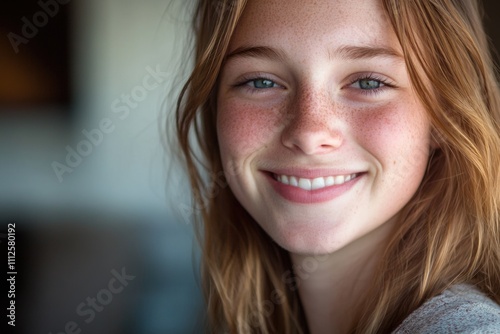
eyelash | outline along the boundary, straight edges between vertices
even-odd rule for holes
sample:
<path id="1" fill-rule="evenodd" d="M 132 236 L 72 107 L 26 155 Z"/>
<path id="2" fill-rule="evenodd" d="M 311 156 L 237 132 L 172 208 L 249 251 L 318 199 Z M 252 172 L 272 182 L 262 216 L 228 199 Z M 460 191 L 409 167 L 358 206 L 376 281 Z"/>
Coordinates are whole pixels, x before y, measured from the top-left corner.
<path id="1" fill-rule="evenodd" d="M 276 81 L 262 74 L 257 74 L 255 75 L 249 76 L 241 78 L 242 79 L 233 86 L 235 87 L 239 87 L 246 88 L 249 92 L 254 93 L 256 93 L 264 91 L 268 89 L 264 88 L 259 88 L 251 87 L 247 84 L 260 80 L 267 80 L 278 86 L 281 86 L 275 82 Z M 277 88 L 275 87 L 270 87 L 273 88 Z"/>
<path id="2" fill-rule="evenodd" d="M 374 81 L 378 82 L 381 86 L 377 88 L 370 89 L 354 88 L 360 91 L 361 94 L 369 95 L 375 95 L 379 94 L 384 90 L 388 88 L 396 88 L 396 85 L 388 79 L 381 77 L 373 73 L 367 74 L 362 74 L 354 78 L 346 87 L 351 89 L 353 85 L 364 80 L 370 81 Z"/>

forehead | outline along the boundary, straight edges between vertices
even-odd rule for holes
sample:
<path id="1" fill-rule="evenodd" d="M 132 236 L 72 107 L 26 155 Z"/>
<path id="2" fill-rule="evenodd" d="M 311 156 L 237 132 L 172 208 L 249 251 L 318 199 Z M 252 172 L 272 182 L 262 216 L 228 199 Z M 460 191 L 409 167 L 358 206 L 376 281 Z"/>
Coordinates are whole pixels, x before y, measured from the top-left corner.
<path id="1" fill-rule="evenodd" d="M 290 45 L 288 46 L 300 45 L 307 46 L 312 51 L 319 45 L 327 46 L 344 45 L 371 45 L 388 46 L 400 51 L 399 44 L 393 30 L 390 22 L 379 0 L 249 0 L 231 40 L 230 49 L 234 49 L 242 45 L 257 45 L 264 44 L 272 46 Z"/>

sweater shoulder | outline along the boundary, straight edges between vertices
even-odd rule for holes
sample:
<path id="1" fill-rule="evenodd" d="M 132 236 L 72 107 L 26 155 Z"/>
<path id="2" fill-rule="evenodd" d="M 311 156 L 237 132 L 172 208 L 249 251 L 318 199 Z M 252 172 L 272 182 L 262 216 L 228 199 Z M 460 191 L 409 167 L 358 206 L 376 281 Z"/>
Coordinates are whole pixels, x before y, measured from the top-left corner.
<path id="1" fill-rule="evenodd" d="M 441 333 L 500 333 L 500 306 L 472 285 L 462 284 L 451 287 L 442 293 L 430 299 L 407 317 L 393 333 L 396 334 L 403 334 L 410 333 L 414 334 Z"/>

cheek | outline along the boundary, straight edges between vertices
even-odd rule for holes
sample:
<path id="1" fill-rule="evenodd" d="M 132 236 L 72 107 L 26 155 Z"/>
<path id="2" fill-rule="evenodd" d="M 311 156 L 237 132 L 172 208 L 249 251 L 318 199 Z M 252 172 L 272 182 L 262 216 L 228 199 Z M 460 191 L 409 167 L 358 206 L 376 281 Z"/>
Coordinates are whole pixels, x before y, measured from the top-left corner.
<path id="1" fill-rule="evenodd" d="M 429 137 L 429 128 L 423 107 L 418 104 L 393 102 L 389 104 L 357 113 L 361 117 L 357 117 L 354 122 L 357 129 L 361 129 L 362 134 L 366 138 L 368 143 L 371 142 L 379 147 L 389 147 L 401 145 L 403 146 L 420 143 Z M 406 140 L 406 142 L 393 142 L 396 140 Z"/>
<path id="2" fill-rule="evenodd" d="M 217 125 L 217 130 L 221 151 L 222 157 L 229 155 L 233 157 L 244 157 L 255 152 L 264 147 L 273 140 L 278 131 L 277 126 L 279 126 L 279 111 L 271 108 L 261 108 L 250 103 L 225 101 L 218 106 Z"/>
<path id="3" fill-rule="evenodd" d="M 353 122 L 358 142 L 378 160 L 384 170 L 391 170 L 400 174 L 405 177 L 411 176 L 414 174 L 421 175 L 427 164 L 430 145 L 430 127 L 423 108 L 419 103 L 401 103 L 395 102 L 379 108 L 359 112 Z"/>

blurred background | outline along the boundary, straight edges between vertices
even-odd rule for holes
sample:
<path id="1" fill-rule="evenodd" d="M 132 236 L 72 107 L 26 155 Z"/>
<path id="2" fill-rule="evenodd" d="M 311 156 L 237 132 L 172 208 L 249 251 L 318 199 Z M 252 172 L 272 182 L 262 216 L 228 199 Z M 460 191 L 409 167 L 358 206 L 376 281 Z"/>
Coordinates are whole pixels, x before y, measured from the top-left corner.
<path id="1" fill-rule="evenodd" d="M 165 125 L 171 115 L 172 96 L 183 79 L 183 68 L 188 68 L 186 40 L 191 3 L 183 0 L 145 1 L 121 0 L 22 0 L 14 2 L 3 2 L 0 6 L 0 213 L 1 280 L 3 285 L 7 277 L 7 260 L 8 224 L 16 224 L 16 328 L 6 326 L 8 284 L 1 286 L 1 333 L 106 333 L 200 333 L 202 302 L 197 275 L 197 253 L 192 230 L 188 184 L 185 176 L 173 167 L 171 155 L 164 146 L 166 135 Z"/>
<path id="2" fill-rule="evenodd" d="M 0 217 L 1 279 L 4 284 L 8 277 L 7 259 L 8 225 L 15 224 L 16 244 L 15 327 L 6 327 L 0 333 L 73 333 L 114 334 L 201 333 L 203 306 L 199 285 L 196 242 L 194 241 L 188 182 L 180 167 L 173 163 L 172 154 L 165 146 L 165 138 L 172 133 L 164 124 L 171 124 L 173 100 L 189 68 L 187 53 L 189 21 L 193 1 L 179 0 L 20 0 L 0 4 Z M 499 46 L 498 4 L 485 0 L 487 31 Z M 8 283 L 0 292 L 2 327 L 7 323 Z"/>

